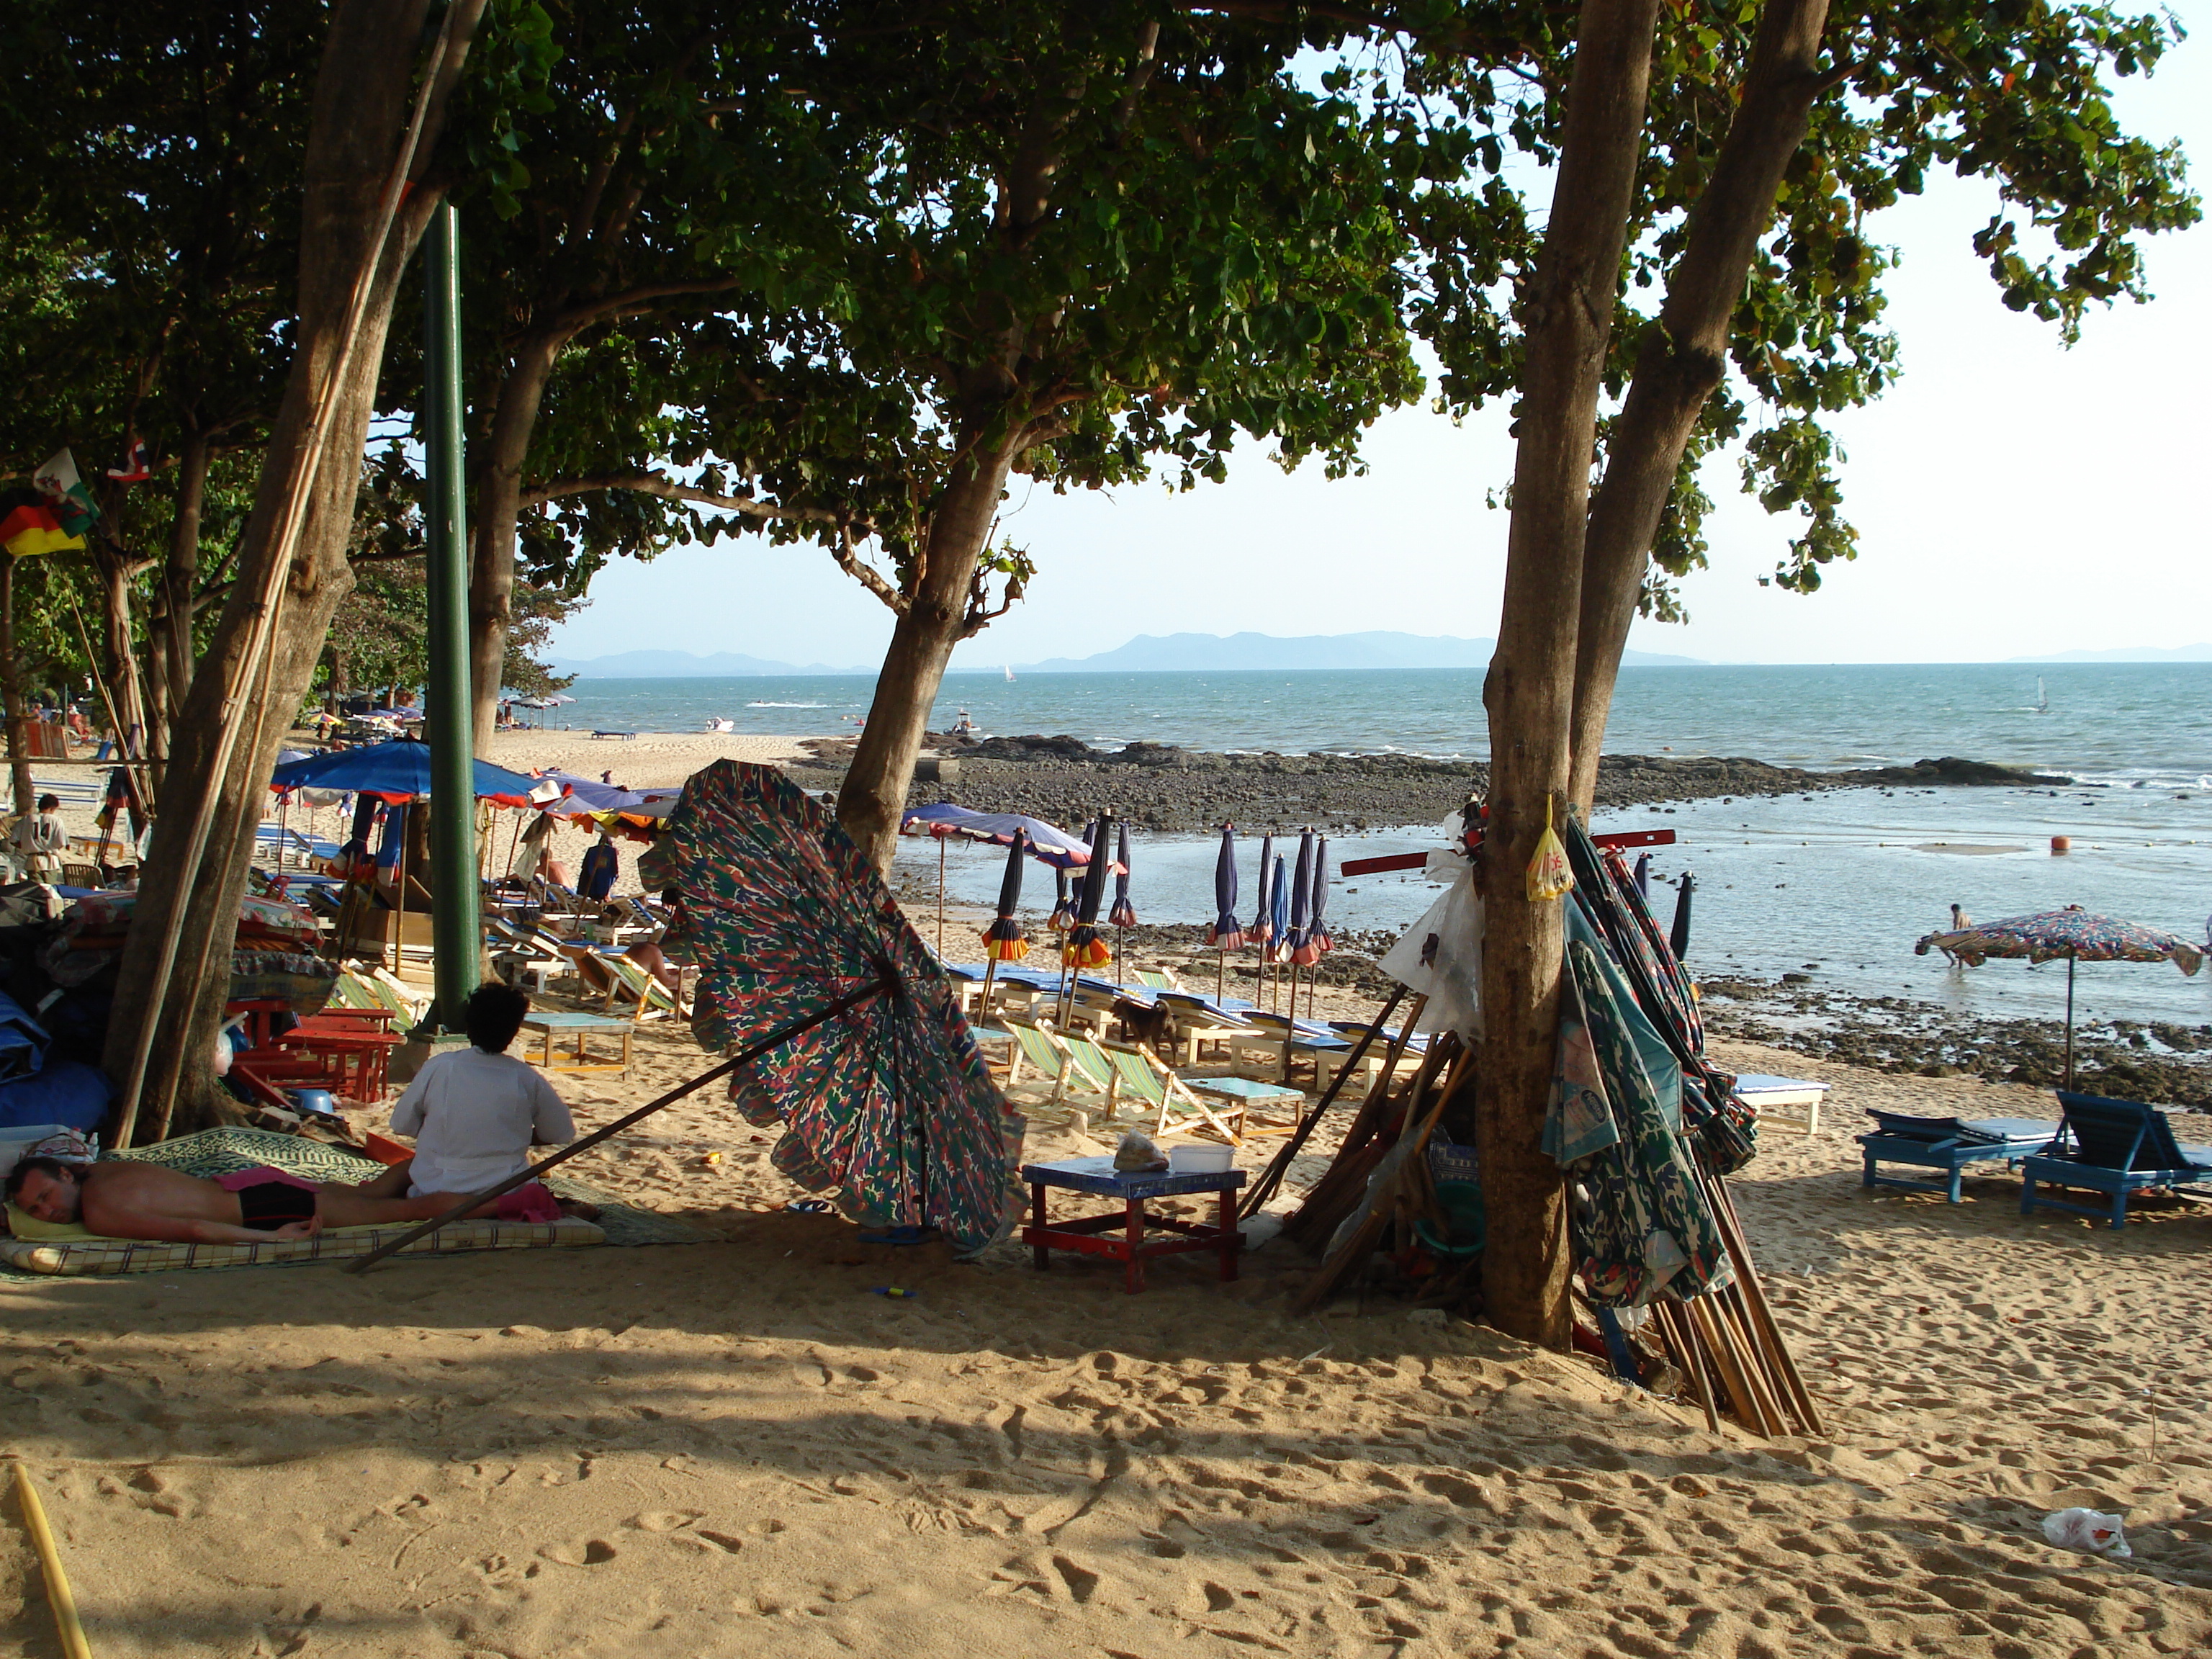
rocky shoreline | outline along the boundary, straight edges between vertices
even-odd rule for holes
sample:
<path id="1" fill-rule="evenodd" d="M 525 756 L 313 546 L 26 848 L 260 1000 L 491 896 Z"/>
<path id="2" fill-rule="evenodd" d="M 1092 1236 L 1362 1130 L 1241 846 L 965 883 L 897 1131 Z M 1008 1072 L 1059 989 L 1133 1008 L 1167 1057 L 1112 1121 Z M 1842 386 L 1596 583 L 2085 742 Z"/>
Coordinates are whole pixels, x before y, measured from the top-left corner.
<path id="1" fill-rule="evenodd" d="M 909 793 L 910 805 L 947 800 L 979 810 L 1021 812 L 1073 827 L 1107 807 L 1133 826 L 1167 834 L 1205 834 L 1228 819 L 1258 830 L 1307 827 L 1337 831 L 1435 823 L 1487 786 L 1486 764 L 1395 754 L 1223 754 L 1146 743 L 1103 751 L 1071 737 L 993 738 L 973 744 L 932 733 L 933 751 Z M 1964 786 L 2048 787 L 2071 781 L 1953 757 L 1920 761 L 1914 765 L 1822 774 L 1746 758 L 1607 756 L 1601 763 L 1596 805 L 1612 809 L 1712 799 L 1775 797 L 1864 787 Z M 810 787 L 834 789 L 841 783 L 853 750 L 849 741 L 823 738 L 791 770 Z"/>
<path id="2" fill-rule="evenodd" d="M 2055 1088 L 2063 1076 L 2064 1027 L 2056 1020 L 1977 1018 L 1903 997 L 1862 997 L 1790 982 L 1713 977 L 1701 981 L 1703 1014 L 1711 1033 L 1876 1070 L 1936 1078 L 1969 1077 Z M 2212 1111 L 2212 1026 L 2115 1020 L 2077 1023 L 2075 1032 L 2075 1087 L 2085 1092 L 2198 1111 Z"/>

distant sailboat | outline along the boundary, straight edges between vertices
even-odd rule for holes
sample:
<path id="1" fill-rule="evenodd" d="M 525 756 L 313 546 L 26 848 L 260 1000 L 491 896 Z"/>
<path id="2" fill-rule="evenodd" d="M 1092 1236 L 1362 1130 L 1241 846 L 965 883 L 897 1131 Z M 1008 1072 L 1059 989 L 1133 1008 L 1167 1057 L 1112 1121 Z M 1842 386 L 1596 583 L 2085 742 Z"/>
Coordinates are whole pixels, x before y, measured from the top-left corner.
<path id="1" fill-rule="evenodd" d="M 2043 678 L 2038 677 L 2038 703 L 2035 709 L 2039 714 L 2048 714 L 2050 705 Z"/>
<path id="2" fill-rule="evenodd" d="M 1015 681 L 1016 677 L 1010 665 L 1002 665 L 1004 675 L 1006 681 L 1011 683 Z"/>

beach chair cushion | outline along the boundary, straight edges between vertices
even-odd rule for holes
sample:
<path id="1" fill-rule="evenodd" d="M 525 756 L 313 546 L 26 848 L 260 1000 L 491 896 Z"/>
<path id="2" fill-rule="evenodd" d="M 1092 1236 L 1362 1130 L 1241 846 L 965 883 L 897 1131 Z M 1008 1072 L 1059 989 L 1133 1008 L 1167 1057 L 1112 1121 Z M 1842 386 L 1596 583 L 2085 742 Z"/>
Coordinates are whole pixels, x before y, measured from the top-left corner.
<path id="1" fill-rule="evenodd" d="M 2212 1177 L 2212 1148 L 2183 1146 L 2177 1142 L 2164 1111 L 2146 1104 L 2059 1091 L 2056 1094 L 2063 1112 L 2065 1127 L 2074 1144 L 2070 1151 L 2053 1154 L 2072 1161 L 2109 1170 L 2170 1172 L 2191 1179 Z"/>

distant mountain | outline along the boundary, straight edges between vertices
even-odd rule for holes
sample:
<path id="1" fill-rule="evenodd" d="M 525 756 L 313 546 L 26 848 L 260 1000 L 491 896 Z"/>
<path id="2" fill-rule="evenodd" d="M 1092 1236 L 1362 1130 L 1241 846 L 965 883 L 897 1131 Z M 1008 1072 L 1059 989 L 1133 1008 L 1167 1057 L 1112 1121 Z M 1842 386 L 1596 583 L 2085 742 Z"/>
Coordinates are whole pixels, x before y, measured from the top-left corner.
<path id="1" fill-rule="evenodd" d="M 2099 651 L 2076 650 L 2016 657 L 2006 659 L 2013 663 L 2192 663 L 2212 662 L 2212 643 L 2203 643 L 2172 648 L 2125 647 Z"/>
<path id="2" fill-rule="evenodd" d="M 1018 671 L 1036 673 L 1172 672 L 1257 670 L 1486 668 L 1495 649 L 1495 640 L 1416 635 L 1388 630 L 1335 635 L 1284 637 L 1247 632 L 1227 636 L 1188 633 L 1164 636 L 1139 635 L 1118 648 L 1080 659 L 1056 658 L 1016 667 Z M 1626 666 L 1699 665 L 1697 659 L 1631 651 L 1623 657 Z M 963 666 L 962 672 L 995 672 Z"/>
<path id="3" fill-rule="evenodd" d="M 769 677 L 875 673 L 874 668 L 836 668 L 818 664 L 802 666 L 732 653 L 702 655 L 668 650 L 636 650 L 588 659 L 559 659 L 553 665 L 558 672 L 586 679 Z"/>

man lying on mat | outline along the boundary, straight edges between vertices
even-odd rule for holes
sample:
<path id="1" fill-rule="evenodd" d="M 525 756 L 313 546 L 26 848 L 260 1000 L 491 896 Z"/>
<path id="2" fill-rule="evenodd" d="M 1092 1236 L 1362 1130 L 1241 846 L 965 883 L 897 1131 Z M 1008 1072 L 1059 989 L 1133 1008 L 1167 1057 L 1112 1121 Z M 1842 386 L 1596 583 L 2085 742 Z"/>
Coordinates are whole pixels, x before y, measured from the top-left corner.
<path id="1" fill-rule="evenodd" d="M 98 1236 L 185 1243 L 228 1243 L 310 1237 L 327 1227 L 422 1221 L 441 1214 L 467 1196 L 459 1193 L 405 1197 L 406 1167 L 386 1170 L 362 1186 L 311 1182 L 266 1165 L 207 1180 L 158 1164 L 123 1158 L 88 1165 L 33 1156 L 23 1159 L 9 1173 L 3 1186 L 7 1200 L 36 1219 L 55 1224 L 78 1223 Z M 482 1214 L 501 1213 L 503 1200 L 483 1206 Z"/>

